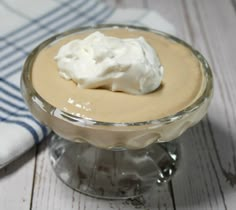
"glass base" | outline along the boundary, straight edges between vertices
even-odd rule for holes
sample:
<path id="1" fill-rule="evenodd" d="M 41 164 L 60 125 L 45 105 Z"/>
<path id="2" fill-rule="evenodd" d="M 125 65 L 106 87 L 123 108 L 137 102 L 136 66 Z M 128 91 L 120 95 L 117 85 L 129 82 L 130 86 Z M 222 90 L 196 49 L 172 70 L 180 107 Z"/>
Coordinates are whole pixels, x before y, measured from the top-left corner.
<path id="1" fill-rule="evenodd" d="M 127 150 L 122 148 L 118 148 L 111 150 L 107 150 L 95 147 L 86 143 L 76 143 L 65 140 L 53 133 L 50 137 L 50 142 L 49 147 L 51 164 L 57 176 L 68 186 L 80 192 L 90 196 L 107 199 L 123 199 L 136 197 L 146 192 L 156 184 L 160 184 L 169 180 L 174 174 L 178 166 L 179 158 L 179 146 L 176 142 L 157 144 L 153 144 L 150 146 L 143 149 L 135 150 Z"/>

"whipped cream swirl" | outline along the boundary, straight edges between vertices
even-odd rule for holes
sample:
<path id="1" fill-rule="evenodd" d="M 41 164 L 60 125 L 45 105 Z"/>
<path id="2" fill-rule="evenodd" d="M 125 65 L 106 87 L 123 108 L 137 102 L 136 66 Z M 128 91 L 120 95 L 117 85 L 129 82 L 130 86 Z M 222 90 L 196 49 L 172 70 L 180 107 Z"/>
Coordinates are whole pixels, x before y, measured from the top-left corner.
<path id="1" fill-rule="evenodd" d="M 122 39 L 105 35 L 100 32 L 94 32 L 82 40 L 78 39 L 69 42 L 61 47 L 58 53 L 55 57 L 59 70 L 59 75 L 68 80 L 72 80 L 80 86 L 78 87 L 91 89 L 92 88 L 103 88 L 115 91 L 120 91 L 135 95 L 145 94 L 153 91 L 159 87 L 163 76 L 163 68 L 160 63 L 160 61 L 154 49 L 147 43 L 143 37 L 136 38 Z"/>

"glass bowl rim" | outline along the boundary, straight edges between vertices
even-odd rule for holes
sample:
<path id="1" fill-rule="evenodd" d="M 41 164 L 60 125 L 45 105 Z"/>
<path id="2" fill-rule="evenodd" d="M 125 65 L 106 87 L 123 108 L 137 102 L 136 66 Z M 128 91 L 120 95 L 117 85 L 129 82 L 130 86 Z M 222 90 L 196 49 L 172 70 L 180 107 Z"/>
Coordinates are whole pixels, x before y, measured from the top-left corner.
<path id="1" fill-rule="evenodd" d="M 87 26 L 74 28 L 58 34 L 54 35 L 42 42 L 30 52 L 24 64 L 22 73 L 21 78 L 21 91 L 22 89 L 22 81 L 29 90 L 31 95 L 38 100 L 46 107 L 46 111 L 55 117 L 59 115 L 65 120 L 71 123 L 80 125 L 84 126 L 88 125 L 99 126 L 113 126 L 117 127 L 138 126 L 168 124 L 172 122 L 180 119 L 199 108 L 203 104 L 206 99 L 211 97 L 213 88 L 213 77 L 211 69 L 208 63 L 202 54 L 190 45 L 184 41 L 177 37 L 164 32 L 146 27 L 133 25 L 115 24 L 98 24 Z M 124 28 L 137 30 L 141 30 L 157 34 L 183 45 L 189 49 L 195 55 L 202 65 L 203 73 L 206 77 L 206 82 L 205 87 L 201 94 L 194 102 L 175 114 L 170 115 L 157 119 L 145 121 L 133 122 L 110 122 L 100 121 L 79 117 L 64 111 L 56 107 L 49 103 L 40 96 L 34 88 L 31 81 L 30 77 L 31 73 L 32 65 L 36 57 L 40 50 L 54 42 L 66 36 L 88 30 L 105 29 L 107 28 Z M 51 113 L 58 113 L 55 115 Z"/>

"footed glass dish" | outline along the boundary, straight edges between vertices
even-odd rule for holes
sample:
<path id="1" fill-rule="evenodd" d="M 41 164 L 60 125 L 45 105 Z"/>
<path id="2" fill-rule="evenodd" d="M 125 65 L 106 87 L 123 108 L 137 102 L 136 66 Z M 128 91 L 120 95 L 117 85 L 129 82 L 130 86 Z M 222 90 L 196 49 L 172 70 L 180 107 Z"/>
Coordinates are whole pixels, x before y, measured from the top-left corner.
<path id="1" fill-rule="evenodd" d="M 176 141 L 172 141 L 182 134 L 188 128 L 199 122 L 207 112 L 208 107 L 212 97 L 213 87 L 212 73 L 207 62 L 201 54 L 183 41 L 177 38 L 162 32 L 142 27 L 122 25 L 100 25 L 75 29 L 52 37 L 42 43 L 29 54 L 24 66 L 21 81 L 21 90 L 26 103 L 31 113 L 41 122 L 53 130 L 49 137 L 50 141 L 49 147 L 50 159 L 53 168 L 57 176 L 66 184 L 72 188 L 82 193 L 99 198 L 119 199 L 135 197 L 144 193 L 156 184 L 160 184 L 171 179 L 178 167 L 180 156 L 180 147 Z M 198 59 L 201 64 L 203 72 L 203 83 L 201 93 L 193 103 L 177 113 L 160 119 L 152 120 L 143 122 L 123 123 L 117 123 L 97 121 L 75 116 L 56 107 L 49 103 L 34 89 L 31 76 L 33 63 L 38 54 L 41 50 L 55 41 L 69 35 L 79 33 L 90 29 L 109 28 L 114 27 L 123 27 L 151 32 L 165 37 L 186 47 L 191 50 L 194 56 Z"/>

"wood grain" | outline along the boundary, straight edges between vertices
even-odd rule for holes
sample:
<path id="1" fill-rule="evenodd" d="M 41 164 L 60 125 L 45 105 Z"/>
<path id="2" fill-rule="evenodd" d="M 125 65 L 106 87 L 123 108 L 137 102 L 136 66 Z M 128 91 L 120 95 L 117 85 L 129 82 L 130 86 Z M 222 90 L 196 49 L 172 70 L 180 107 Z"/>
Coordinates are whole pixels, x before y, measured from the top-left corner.
<path id="1" fill-rule="evenodd" d="M 205 140 L 207 148 L 210 150 L 209 156 L 210 166 L 213 168 L 216 181 L 215 187 L 219 189 L 218 197 L 224 205 L 223 208 L 219 207 L 219 209 L 234 209 L 236 202 L 232 199 L 232 195 L 235 194 L 236 174 L 235 153 L 236 133 L 234 128 L 235 126 L 235 110 L 234 105 L 236 101 L 235 98 L 235 84 L 232 79 L 236 77 L 235 73 L 236 63 L 233 57 L 236 45 L 232 40 L 236 33 L 236 23 L 235 12 L 230 1 L 215 1 L 215 4 L 208 0 L 200 3 L 188 4 L 189 11 L 192 11 L 191 16 L 192 22 L 197 19 L 199 20 L 198 27 L 193 27 L 194 34 L 204 41 L 196 43 L 197 46 L 200 50 L 205 52 L 212 67 L 215 78 L 215 95 L 207 120 L 202 123 L 202 126 L 205 131 Z"/>
<path id="2" fill-rule="evenodd" d="M 175 5 L 175 10 L 179 10 L 177 14 L 184 14 L 184 19 L 181 19 L 181 15 L 174 17 L 180 22 L 176 22 L 178 28 L 187 29 L 182 31 L 185 39 L 191 43 L 205 55 L 209 61 L 213 69 L 215 77 L 215 96 L 207 117 L 197 126 L 193 128 L 182 137 L 182 145 L 184 150 L 181 173 L 176 176 L 173 180 L 173 186 L 175 198 L 176 208 L 181 209 L 189 208 L 194 209 L 233 209 L 235 203 L 229 195 L 235 193 L 234 189 L 229 187 L 229 182 L 231 186 L 235 184 L 235 132 L 233 128 L 235 121 L 235 112 L 232 105 L 235 101 L 232 96 L 234 93 L 235 84 L 230 83 L 227 78 L 235 78 L 235 73 L 231 70 L 236 67 L 235 62 L 230 60 L 236 45 L 230 41 L 236 33 L 235 26 L 235 14 L 233 14 L 233 9 L 229 2 L 216 1 L 213 5 L 211 1 L 182 1 L 180 5 Z M 183 189 L 183 183 L 188 180 L 187 186 Z M 223 166 L 228 166 L 226 171 Z M 221 40 L 225 36 L 227 40 Z M 184 22 L 185 27 L 181 26 Z M 228 163 L 224 161 L 228 159 Z M 228 181 L 228 185 L 224 182 Z"/>
<path id="3" fill-rule="evenodd" d="M 32 186 L 33 188 L 34 170 L 35 161 L 34 157 L 35 153 L 35 148 L 34 148 L 26 154 L 21 157 L 10 165 L 0 170 L 0 210 L 10 210 L 19 209 L 26 210 L 30 209 L 31 202 Z"/>

